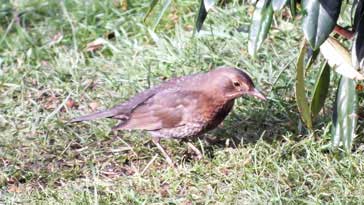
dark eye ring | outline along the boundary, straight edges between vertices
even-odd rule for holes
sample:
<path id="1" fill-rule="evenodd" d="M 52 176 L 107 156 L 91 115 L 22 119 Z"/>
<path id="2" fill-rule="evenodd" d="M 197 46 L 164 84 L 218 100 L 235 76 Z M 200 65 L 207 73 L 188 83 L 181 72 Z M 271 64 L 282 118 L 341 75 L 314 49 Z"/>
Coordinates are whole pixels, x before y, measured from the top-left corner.
<path id="1" fill-rule="evenodd" d="M 239 87 L 240 85 L 240 83 L 236 81 L 233 83 L 234 86 Z"/>

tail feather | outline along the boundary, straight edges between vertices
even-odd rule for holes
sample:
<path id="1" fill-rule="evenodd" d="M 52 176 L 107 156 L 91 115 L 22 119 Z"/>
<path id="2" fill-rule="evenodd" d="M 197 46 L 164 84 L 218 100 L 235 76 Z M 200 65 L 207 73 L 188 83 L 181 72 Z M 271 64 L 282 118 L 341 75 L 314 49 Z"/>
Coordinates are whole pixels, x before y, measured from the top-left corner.
<path id="1" fill-rule="evenodd" d="M 113 117 L 113 116 L 118 114 L 114 112 L 116 111 L 112 109 L 109 110 L 101 111 L 87 115 L 78 117 L 73 119 L 70 121 L 71 123 L 76 122 L 86 121 L 98 119 L 103 118 Z"/>
<path id="2" fill-rule="evenodd" d="M 124 125 L 125 125 L 127 121 L 122 121 L 113 127 L 112 128 L 113 131 L 120 130 L 122 130 Z"/>

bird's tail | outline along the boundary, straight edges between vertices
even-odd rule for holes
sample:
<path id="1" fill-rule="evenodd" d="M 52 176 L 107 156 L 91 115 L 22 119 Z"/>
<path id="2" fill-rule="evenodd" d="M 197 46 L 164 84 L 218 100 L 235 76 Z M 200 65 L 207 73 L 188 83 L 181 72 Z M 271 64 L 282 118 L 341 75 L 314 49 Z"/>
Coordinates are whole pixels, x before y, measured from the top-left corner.
<path id="1" fill-rule="evenodd" d="M 106 110 L 93 113 L 88 115 L 82 116 L 75 118 L 68 122 L 74 123 L 72 122 L 77 122 L 93 120 L 103 118 L 113 117 L 116 114 L 114 109 L 108 109 L 110 110 Z"/>

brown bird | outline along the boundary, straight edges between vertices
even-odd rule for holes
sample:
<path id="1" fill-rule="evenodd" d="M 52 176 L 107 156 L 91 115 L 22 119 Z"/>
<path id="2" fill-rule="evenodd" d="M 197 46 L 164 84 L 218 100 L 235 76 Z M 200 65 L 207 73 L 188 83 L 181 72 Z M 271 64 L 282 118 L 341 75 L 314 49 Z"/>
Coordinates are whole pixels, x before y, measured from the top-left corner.
<path id="1" fill-rule="evenodd" d="M 200 135 L 216 127 L 221 123 L 231 110 L 235 99 L 244 95 L 250 95 L 265 100 L 265 96 L 256 89 L 250 77 L 244 71 L 231 67 L 220 67 L 209 72 L 174 78 L 138 94 L 127 101 L 110 109 L 79 117 L 70 121 L 73 122 L 92 120 L 100 118 L 110 118 L 120 120 L 119 124 L 112 128 L 114 130 L 144 130 L 149 132 L 152 136 L 152 140 L 164 156 L 169 164 L 173 165 L 172 161 L 160 144 L 159 142 L 161 138 L 169 138 L 182 139 Z M 201 157 L 199 150 L 190 143 L 187 144 Z"/>

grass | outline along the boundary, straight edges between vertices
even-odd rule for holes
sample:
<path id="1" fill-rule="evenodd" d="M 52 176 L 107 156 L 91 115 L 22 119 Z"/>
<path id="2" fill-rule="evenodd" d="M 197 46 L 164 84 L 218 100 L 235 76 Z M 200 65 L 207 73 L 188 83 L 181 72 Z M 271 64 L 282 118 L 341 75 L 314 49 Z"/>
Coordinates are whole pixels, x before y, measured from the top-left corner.
<path id="1" fill-rule="evenodd" d="M 155 31 L 151 30 L 156 13 L 143 24 L 143 17 L 148 8 L 148 1 L 130 1 L 127 10 L 118 3 L 126 1 L 52 1 L 31 0 L 27 1 L 7 2 L 0 6 L 0 123 L 0 203 L 9 204 L 265 204 L 315 204 L 322 203 L 345 204 L 359 204 L 363 202 L 364 178 L 361 136 L 357 138 L 356 148 L 350 156 L 331 152 L 327 147 L 330 141 L 330 118 L 334 87 L 325 109 L 315 122 L 315 133 L 308 133 L 302 127 L 294 100 L 294 64 L 302 34 L 291 24 L 277 17 L 270 35 L 256 58 L 249 57 L 247 53 L 247 33 L 235 31 L 240 27 L 246 27 L 249 23 L 249 8 L 234 1 L 210 14 L 201 33 L 192 38 L 193 23 L 198 6 L 198 1 L 174 1 Z M 207 134 L 206 138 L 194 142 L 204 153 L 204 160 L 198 161 L 185 143 L 171 140 L 161 142 L 177 163 L 175 170 L 169 167 L 145 133 L 139 132 L 114 132 L 110 130 L 116 121 L 105 120 L 67 125 L 67 120 L 77 116 L 110 107 L 127 99 L 135 93 L 158 83 L 167 78 L 205 71 L 221 65 L 239 66 L 251 74 L 259 88 L 265 92 L 269 99 L 266 103 L 249 98 L 239 99 L 232 114 L 225 121 L 223 127 Z M 102 48 L 89 53 L 87 45 L 99 38 L 104 39 Z M 314 75 L 310 75 L 307 82 L 309 88 L 314 84 Z M 337 77 L 333 76 L 333 86 Z"/>

